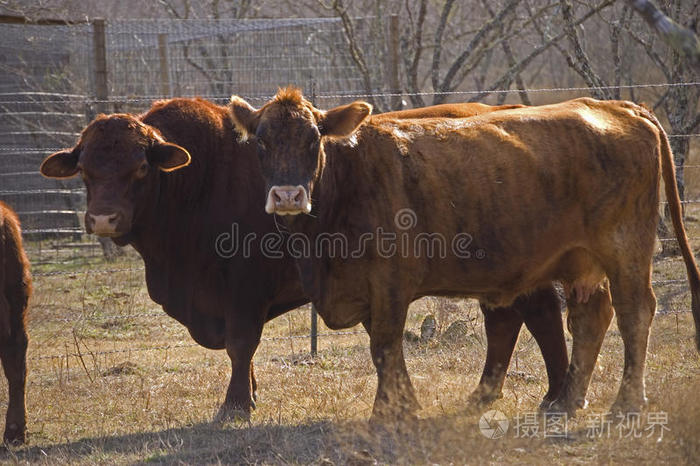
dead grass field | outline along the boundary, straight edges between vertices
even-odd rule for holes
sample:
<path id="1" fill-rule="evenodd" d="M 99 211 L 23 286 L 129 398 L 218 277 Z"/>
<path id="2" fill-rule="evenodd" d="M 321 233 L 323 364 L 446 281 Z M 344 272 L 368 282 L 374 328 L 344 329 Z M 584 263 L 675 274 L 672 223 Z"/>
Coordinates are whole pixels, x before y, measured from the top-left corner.
<path id="1" fill-rule="evenodd" d="M 133 252 L 111 264 L 95 256 L 62 257 L 64 264 L 41 263 L 59 257 L 43 251 L 40 261 L 34 252 L 35 291 L 30 314 L 28 410 L 29 445 L 0 453 L 0 461 L 7 463 L 81 464 L 146 463 L 356 464 L 571 463 L 652 463 L 697 464 L 700 457 L 700 359 L 694 348 L 692 320 L 683 266 L 680 258 L 660 259 L 655 264 L 654 280 L 684 279 L 678 284 L 659 283 L 656 288 L 660 311 L 653 323 L 647 362 L 647 394 L 650 402 L 638 429 L 621 429 L 621 420 L 612 420 L 609 437 L 589 438 L 591 420 L 605 414 L 616 394 L 622 371 L 622 342 L 614 322 L 609 330 L 589 389 L 589 407 L 569 422 L 565 438 L 545 438 L 541 417 L 536 438 L 521 438 L 514 420 L 534 412 L 546 390 L 545 368 L 536 345 L 525 329 L 521 335 L 501 399 L 492 406 L 507 416 L 511 427 L 502 439 L 487 439 L 477 427 L 482 412 L 469 409 L 467 399 L 478 380 L 486 352 L 482 318 L 474 301 L 461 301 L 451 307 L 427 298 L 412 304 L 407 328 L 418 334 L 423 316 L 434 312 L 441 333 L 455 320 L 462 320 L 468 330 L 455 342 L 405 343 L 408 368 L 423 407 L 418 421 L 391 434 L 368 426 L 377 378 L 369 356 L 368 337 L 362 333 L 320 337 L 318 358 L 308 358 L 309 309 L 300 309 L 270 322 L 255 358 L 260 396 L 251 423 L 217 426 L 209 423 L 224 396 L 230 368 L 224 351 L 209 351 L 195 345 L 184 328 L 168 317 L 147 297 L 140 262 Z M 700 237 L 699 209 L 693 206 L 688 210 L 690 237 Z M 648 413 L 666 413 L 665 429 L 649 430 Z M 0 410 L 7 406 L 6 380 L 0 377 Z M 79 273 L 106 269 L 127 270 L 108 273 Z M 62 274 L 51 276 L 40 275 L 53 270 Z M 331 333 L 321 324 L 320 333 Z"/>

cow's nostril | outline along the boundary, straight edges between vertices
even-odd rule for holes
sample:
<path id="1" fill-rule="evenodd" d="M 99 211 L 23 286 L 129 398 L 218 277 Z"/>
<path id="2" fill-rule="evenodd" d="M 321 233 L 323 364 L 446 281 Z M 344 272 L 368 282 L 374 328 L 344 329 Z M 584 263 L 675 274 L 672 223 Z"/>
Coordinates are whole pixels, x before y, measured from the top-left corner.
<path id="1" fill-rule="evenodd" d="M 116 222 L 118 218 L 118 214 L 113 214 L 108 218 L 108 222 L 111 224 L 117 223 Z"/>
<path id="2" fill-rule="evenodd" d="M 281 197 L 277 191 L 273 191 L 273 194 L 275 202 L 278 203 L 282 202 L 282 198 Z"/>
<path id="3" fill-rule="evenodd" d="M 293 196 L 293 201 L 299 203 L 297 202 L 301 202 L 302 192 L 303 191 L 298 191 L 294 197 Z"/>

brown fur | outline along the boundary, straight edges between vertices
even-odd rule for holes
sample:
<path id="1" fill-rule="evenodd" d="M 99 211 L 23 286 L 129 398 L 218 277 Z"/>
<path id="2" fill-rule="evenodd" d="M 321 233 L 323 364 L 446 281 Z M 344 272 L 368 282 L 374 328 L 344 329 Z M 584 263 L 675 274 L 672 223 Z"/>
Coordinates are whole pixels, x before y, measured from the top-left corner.
<path id="1" fill-rule="evenodd" d="M 81 171 L 88 193 L 88 212 L 101 215 L 116 212 L 120 214 L 114 241 L 120 245 L 131 244 L 144 259 L 148 294 L 172 317 L 184 324 L 196 342 L 210 349 L 226 349 L 231 361 L 231 376 L 226 396 L 217 417 L 222 420 L 249 415 L 254 405 L 256 382 L 253 375 L 252 359 L 266 321 L 308 302 L 296 277 L 293 262 L 286 258 L 276 259 L 262 257 L 259 245 L 262 236 L 275 230 L 274 220 L 252 208 L 264 195 L 264 187 L 251 145 L 237 143 L 225 108 L 201 99 L 174 99 L 156 102 L 145 115 L 116 114 L 100 116 L 84 129 L 75 148 L 50 155 L 41 166 L 42 173 L 49 176 Z M 163 170 L 154 157 L 154 147 L 166 149 L 179 147 L 189 153 L 190 161 L 174 170 Z M 215 249 L 220 234 L 232 234 L 233 224 L 238 227 L 238 253 L 229 258 L 220 257 Z M 246 259 L 242 251 L 243 237 L 255 233 L 257 240 L 251 247 L 252 257 Z M 138 172 L 145 161 L 148 165 L 144 177 Z"/>
<path id="2" fill-rule="evenodd" d="M 394 216 L 403 208 L 413 209 L 418 223 L 408 232 L 410 245 L 419 234 L 441 234 L 445 239 L 469 232 L 471 250 L 482 254 L 465 259 L 455 254 L 440 258 L 412 254 L 387 257 L 370 252 L 352 260 L 339 260 L 323 255 L 298 260 L 304 286 L 328 326 L 343 327 L 370 319 L 370 344 L 379 379 L 374 415 L 396 415 L 414 408 L 415 398 L 403 362 L 401 336 L 409 302 L 422 295 L 469 296 L 494 306 L 509 306 L 516 297 L 558 279 L 578 294 L 570 305 L 569 326 L 573 336 L 572 361 L 562 391 L 550 409 L 573 414 L 584 402 L 590 376 L 614 305 L 625 348 L 625 368 L 614 410 L 635 411 L 645 403 L 644 368 L 648 334 L 656 303 L 651 284 L 651 267 L 658 217 L 660 178 L 664 178 L 678 240 L 682 246 L 690 280 L 694 316 L 700 316 L 698 271 L 687 245 L 673 175 L 673 164 L 664 131 L 648 110 L 627 101 L 603 102 L 585 98 L 553 105 L 506 110 L 464 119 L 395 120 L 364 124 L 355 132 L 356 146 L 323 140 L 323 150 L 311 151 L 308 142 L 319 122 L 309 119 L 267 120 L 265 109 L 250 116 L 258 120 L 255 136 L 264 141 L 263 173 L 269 185 L 285 185 L 290 180 L 306 189 L 316 205 L 311 216 L 289 217 L 289 228 L 313 239 L 324 233 L 342 233 L 351 239 L 382 226 L 383 231 L 401 233 Z M 276 141 L 286 142 L 282 151 Z M 314 160 L 318 168 L 308 170 Z"/>
<path id="3" fill-rule="evenodd" d="M 544 358 L 549 382 L 549 388 L 543 399 L 542 407 L 546 407 L 556 398 L 564 381 L 568 364 L 568 357 L 561 319 L 561 304 L 555 287 L 551 284 L 539 290 L 521 296 L 508 308 L 495 309 L 484 304 L 480 306 L 484 316 L 484 323 L 487 336 L 487 356 L 479 384 L 471 396 L 472 400 L 480 404 L 487 404 L 501 396 L 501 391 L 519 333 L 524 323 L 535 339 Z M 496 111 L 525 107 L 521 105 L 512 105 L 492 106 L 480 103 L 452 103 L 372 115 L 369 120 L 372 125 L 385 121 L 408 119 L 419 119 L 440 117 L 457 118 L 466 118 Z"/>
<path id="4" fill-rule="evenodd" d="M 264 322 L 309 301 L 302 289 L 294 263 L 289 258 L 269 259 L 260 254 L 259 240 L 267 233 L 277 231 L 274 219 L 257 208 L 266 193 L 253 143 L 237 142 L 225 108 L 200 99 L 173 99 L 158 102 L 144 115 L 117 114 L 100 116 L 83 130 L 81 137 L 74 148 L 51 155 L 42 163 L 41 172 L 49 176 L 72 176 L 81 170 L 88 190 L 88 211 L 96 214 L 121 213 L 114 241 L 120 244 L 131 244 L 143 257 L 149 294 L 171 316 L 183 324 L 198 343 L 209 348 L 227 350 L 232 364 L 232 375 L 219 418 L 248 414 L 254 403 L 255 381 L 252 375 L 252 357 L 257 347 Z M 239 254 L 229 259 L 218 257 L 214 248 L 218 235 L 231 232 L 232 224 L 239 226 L 239 237 L 255 232 L 257 240 L 251 247 L 252 257 L 244 258 Z M 181 155 L 184 150 L 192 158 L 175 171 L 149 170 L 140 178 L 139 170 L 143 162 L 153 162 L 153 149 L 164 145 Z M 553 356 L 547 358 L 551 392 L 559 391 L 561 360 Z M 523 319 L 529 327 L 538 320 L 539 303 L 534 301 L 528 306 L 523 306 L 519 323 L 511 323 L 519 329 Z M 513 348 L 506 356 L 491 361 L 484 372 L 504 375 Z M 498 332 L 487 328 L 490 345 L 503 341 Z M 483 391 L 492 395 L 497 385 L 499 394 L 502 378 L 495 377 L 493 384 Z M 548 345 L 547 336 L 541 336 Z"/>
<path id="5" fill-rule="evenodd" d="M 370 122 L 374 124 L 387 120 L 396 119 L 406 119 L 417 118 L 421 119 L 428 118 L 465 118 L 501 110 L 505 110 L 525 107 L 522 105 L 514 104 L 508 105 L 492 106 L 476 102 L 472 103 L 457 103 L 443 104 L 420 108 L 409 109 L 395 112 L 390 112 L 370 115 Z"/>
<path id="6" fill-rule="evenodd" d="M 26 327 L 27 307 L 32 288 L 29 262 L 23 248 L 19 221 L 15 213 L 5 204 L 0 201 L 0 358 L 9 386 L 9 402 L 6 417 L 4 441 L 11 444 L 20 444 L 26 441 L 26 416 L 25 397 L 26 375 L 26 354 L 28 342 Z"/>

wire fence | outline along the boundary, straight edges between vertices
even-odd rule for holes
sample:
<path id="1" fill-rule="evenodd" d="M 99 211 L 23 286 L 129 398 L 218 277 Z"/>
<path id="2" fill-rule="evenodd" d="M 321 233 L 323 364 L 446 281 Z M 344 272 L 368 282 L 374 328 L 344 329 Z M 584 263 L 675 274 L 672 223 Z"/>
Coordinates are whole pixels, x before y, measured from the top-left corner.
<path id="1" fill-rule="evenodd" d="M 90 350 L 85 341 L 76 338 L 76 326 L 100 327 L 104 322 L 179 326 L 144 295 L 122 307 L 99 300 L 64 304 L 63 292 L 73 300 L 76 288 L 89 295 L 87 280 L 120 277 L 100 284 L 103 294 L 117 294 L 129 283 L 134 294 L 143 294 L 143 267 L 137 257 L 113 266 L 103 264 L 101 246 L 83 232 L 82 218 L 86 196 L 81 180 L 46 180 L 39 175 L 38 168 L 45 155 L 74 145 L 81 129 L 99 112 L 144 112 L 154 100 L 176 96 L 203 97 L 223 105 L 234 92 L 255 103 L 265 102 L 282 85 L 296 83 L 326 108 L 358 99 L 422 96 L 435 96 L 437 92 L 397 93 L 388 83 L 368 92 L 355 64 L 339 19 L 315 19 L 223 21 L 123 21 L 106 23 L 104 33 L 105 69 L 100 69 L 98 32 L 93 24 L 54 26 L 0 24 L 0 33 L 5 40 L 0 46 L 4 59 L 0 85 L 0 198 L 16 208 L 23 223 L 27 249 L 35 267 L 34 276 L 40 296 L 33 304 L 29 330 L 39 329 L 29 361 L 62 363 L 79 357 L 107 357 L 149 352 L 177 351 L 198 346 L 190 340 L 107 350 Z M 656 276 L 652 284 L 663 289 L 662 313 L 688 313 L 686 282 L 680 266 Z M 599 88 L 645 91 L 651 99 L 667 89 L 700 86 L 699 81 L 664 83 L 643 83 Z M 524 89 L 528 93 L 549 96 L 590 96 L 592 88 L 575 86 L 553 86 Z M 484 93 L 483 88 L 440 92 L 455 100 Z M 357 36 L 364 48 L 371 49 L 370 34 L 363 32 L 370 22 L 357 21 Z M 308 340 L 311 336 L 306 332 L 284 336 L 264 337 L 263 341 Z M 329 339 L 365 333 L 355 330 L 347 332 L 321 332 L 317 336 Z M 695 145 L 700 133 L 668 134 L 672 138 L 687 138 Z M 691 162 L 683 167 L 693 177 L 700 165 Z M 519 93 L 519 89 L 501 89 L 490 92 L 494 95 Z M 692 197 L 682 203 L 691 208 L 700 202 Z M 107 76 L 104 90 L 100 88 L 100 72 Z M 369 65 L 383 71 L 383 63 L 375 62 Z M 76 285 L 77 278 L 87 281 Z"/>

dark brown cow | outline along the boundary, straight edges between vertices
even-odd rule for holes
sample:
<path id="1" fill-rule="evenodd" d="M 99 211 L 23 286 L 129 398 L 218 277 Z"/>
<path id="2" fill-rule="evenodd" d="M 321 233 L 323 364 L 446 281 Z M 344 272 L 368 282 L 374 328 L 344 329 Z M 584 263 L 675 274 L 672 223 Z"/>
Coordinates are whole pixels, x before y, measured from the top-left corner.
<path id="1" fill-rule="evenodd" d="M 256 384 L 253 372 L 252 357 L 259 343 L 264 322 L 308 302 L 297 279 L 292 261 L 286 257 L 276 258 L 262 256 L 259 243 L 264 234 L 275 230 L 274 221 L 254 207 L 264 196 L 264 186 L 257 161 L 248 146 L 236 143 L 226 108 L 200 99 L 174 99 L 155 103 L 146 114 L 139 116 L 127 114 L 100 115 L 84 129 L 76 147 L 50 155 L 41 166 L 42 175 L 59 178 L 81 174 L 87 189 L 86 231 L 110 238 L 120 246 L 131 244 L 143 258 L 149 295 L 169 315 L 185 325 L 196 343 L 211 349 L 226 349 L 232 365 L 232 374 L 224 402 L 216 417 L 220 420 L 248 417 L 254 405 Z M 253 236 L 257 239 L 249 245 L 252 257 L 243 252 L 242 240 Z"/>
<path id="2" fill-rule="evenodd" d="M 258 208 L 266 193 L 254 146 L 250 144 L 237 144 L 226 108 L 200 99 L 174 99 L 157 103 L 143 116 L 123 114 L 100 116 L 85 129 L 76 147 L 49 156 L 42 165 L 41 172 L 49 177 L 69 177 L 81 173 L 88 191 L 88 206 L 85 222 L 88 232 L 111 237 L 120 245 L 131 244 L 144 258 L 149 295 L 170 315 L 186 326 L 195 341 L 208 348 L 227 350 L 232 362 L 232 375 L 225 401 L 217 417 L 221 419 L 248 415 L 254 403 L 255 380 L 252 376 L 252 357 L 257 347 L 264 322 L 309 301 L 302 290 L 294 263 L 286 256 L 279 258 L 263 255 L 260 242 L 265 234 L 278 231 L 275 221 Z M 544 351 L 550 383 L 547 399 L 553 399 L 563 382 L 567 360 L 561 328 L 550 317 L 558 312 L 557 299 L 547 288 L 517 302 L 514 313 L 487 314 L 488 355 L 483 377 L 474 398 L 488 402 L 499 395 L 518 332 L 524 319 Z M 221 256 L 215 247 L 226 232 L 233 237 L 232 224 L 239 240 L 255 234 L 256 241 L 248 246 L 250 255 L 242 253 Z"/>
<path id="3" fill-rule="evenodd" d="M 361 254 L 339 259 L 325 249 L 297 259 L 304 287 L 328 326 L 339 328 L 369 321 L 371 351 L 379 380 L 373 416 L 403 416 L 415 406 L 415 397 L 403 360 L 401 338 L 409 302 L 422 295 L 470 296 L 494 306 L 509 306 L 515 297 L 554 280 L 561 280 L 570 294 L 568 322 L 573 338 L 572 358 L 563 389 L 549 409 L 572 414 L 583 405 L 591 375 L 614 306 L 625 348 L 623 378 L 613 411 L 638 411 L 645 404 L 644 371 L 648 334 L 656 303 L 651 284 L 651 266 L 658 220 L 660 180 L 663 175 L 667 199 L 689 277 L 698 348 L 700 344 L 700 277 L 683 226 L 672 157 L 665 132 L 651 112 L 632 103 L 619 101 L 602 102 L 585 98 L 554 105 L 500 111 L 465 119 L 396 120 L 364 125 L 372 106 L 360 101 L 324 112 L 313 107 L 296 88 L 286 88 L 258 111 L 234 95 L 230 105 L 232 118 L 241 132 L 256 142 L 268 190 L 265 211 L 287 215 L 290 230 L 315 242 L 321 235 L 342 234 L 350 241 L 376 239 L 376 248 L 366 247 Z M 450 254 L 423 254 L 415 248 L 397 249 L 428 235 L 453 238 Z M 390 233 L 399 244 L 389 255 L 383 242 Z M 353 151 L 342 150 L 348 143 L 335 141 L 352 135 Z M 413 213 L 409 228 L 397 213 L 406 214 Z M 467 255 L 463 243 L 455 245 L 455 238 L 469 239 Z"/>
<path id="4" fill-rule="evenodd" d="M 11 444 L 20 444 L 25 442 L 26 428 L 25 388 L 26 382 L 26 355 L 28 340 L 26 329 L 26 313 L 32 286 L 29 263 L 23 248 L 19 220 L 13 211 L 0 201 L 0 351 L 0 358 L 9 386 L 9 398 L 4 435 L 4 442 Z"/>

